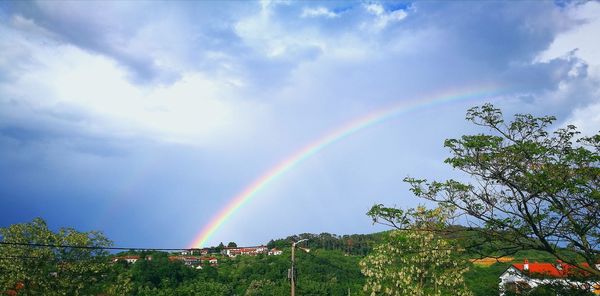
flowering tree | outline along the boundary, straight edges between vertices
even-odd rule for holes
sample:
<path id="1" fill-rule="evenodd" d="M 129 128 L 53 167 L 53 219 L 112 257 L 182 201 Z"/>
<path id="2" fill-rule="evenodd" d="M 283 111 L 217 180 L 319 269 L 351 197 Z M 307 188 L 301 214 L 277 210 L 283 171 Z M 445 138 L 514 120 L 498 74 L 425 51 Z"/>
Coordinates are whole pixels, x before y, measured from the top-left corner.
<path id="1" fill-rule="evenodd" d="M 439 208 L 432 210 L 426 210 L 423 206 L 405 212 L 394 208 L 394 222 L 396 227 L 404 230 L 392 230 L 385 242 L 375 247 L 372 253 L 363 259 L 360 263 L 362 273 L 368 278 L 363 290 L 371 295 L 473 295 L 464 284 L 463 275 L 467 270 L 465 258 L 460 258 L 459 249 L 449 241 L 441 237 L 437 230 L 441 230 L 452 210 L 445 208 Z M 385 208 L 376 206 L 369 213 L 376 221 Z"/>

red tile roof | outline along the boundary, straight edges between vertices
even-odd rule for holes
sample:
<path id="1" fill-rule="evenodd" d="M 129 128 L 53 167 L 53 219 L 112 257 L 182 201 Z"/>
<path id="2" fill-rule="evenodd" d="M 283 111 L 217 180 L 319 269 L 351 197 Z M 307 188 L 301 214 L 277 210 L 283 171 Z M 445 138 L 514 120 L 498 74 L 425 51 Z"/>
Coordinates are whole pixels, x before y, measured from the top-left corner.
<path id="1" fill-rule="evenodd" d="M 537 263 L 539 262 L 529 263 L 526 259 L 524 263 L 511 264 L 512 266 L 522 272 L 537 276 L 549 277 L 562 278 L 566 277 L 583 276 L 587 275 L 587 273 L 573 266 L 560 261 L 554 264 L 552 263 Z M 580 267 L 589 267 L 588 263 L 583 263 Z M 525 265 L 528 264 L 528 270 L 525 270 Z"/>

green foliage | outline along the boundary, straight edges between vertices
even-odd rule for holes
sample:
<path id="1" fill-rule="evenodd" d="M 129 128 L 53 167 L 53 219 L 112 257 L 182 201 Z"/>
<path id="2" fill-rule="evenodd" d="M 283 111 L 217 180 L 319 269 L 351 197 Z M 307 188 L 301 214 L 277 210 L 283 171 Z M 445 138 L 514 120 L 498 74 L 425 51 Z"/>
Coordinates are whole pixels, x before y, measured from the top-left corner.
<path id="1" fill-rule="evenodd" d="M 165 254 L 161 255 L 154 255 L 151 260 L 140 260 L 134 264 L 132 264 L 131 270 L 132 280 L 137 283 L 141 283 L 148 287 L 154 288 L 161 287 L 173 287 L 177 286 L 183 282 L 194 278 L 196 274 L 193 269 L 189 268 L 179 261 L 170 262 Z"/>
<path id="2" fill-rule="evenodd" d="M 225 247 L 225 245 L 221 242 L 217 247 L 211 248 L 210 249 L 216 253 L 220 253 Z"/>
<path id="3" fill-rule="evenodd" d="M 290 291 L 290 285 L 287 276 L 287 271 L 290 266 L 290 248 L 282 248 L 284 254 L 280 256 L 238 256 L 234 258 L 219 256 L 219 263 L 217 267 L 205 266 L 201 269 L 194 269 L 177 262 L 171 262 L 167 260 L 168 253 L 153 253 L 151 262 L 140 260 L 134 264 L 114 264 L 107 280 L 113 284 L 105 290 L 110 295 L 267 295 L 288 295 Z M 297 289 L 298 295 L 346 295 L 349 289 L 353 295 L 360 295 L 364 279 L 358 267 L 359 256 L 350 256 L 338 250 L 331 250 L 313 249 L 309 254 L 302 251 L 297 252 L 297 268 L 298 274 Z M 117 286 L 122 287 L 129 292 L 118 292 Z M 201 283 L 208 286 L 200 288 Z M 214 291 L 209 289 L 211 287 L 219 290 Z"/>
<path id="4" fill-rule="evenodd" d="M 362 285 L 364 284 L 364 278 L 359 269 L 360 256 L 352 256 L 342 252 L 334 250 L 315 249 L 308 253 L 297 251 L 297 257 L 298 283 L 297 290 L 300 295 L 346 295 L 349 290 L 353 296 L 361 292 Z"/>
<path id="5" fill-rule="evenodd" d="M 377 243 L 382 239 L 383 233 L 367 234 L 339 235 L 327 233 L 316 234 L 306 233 L 302 233 L 302 234 L 290 236 L 284 239 L 271 240 L 267 245 L 270 248 L 279 248 L 277 249 L 289 248 L 293 242 L 305 239 L 309 241 L 303 242 L 303 246 L 312 249 L 338 250 L 353 255 L 367 255 Z"/>
<path id="6" fill-rule="evenodd" d="M 507 269 L 510 264 L 508 263 L 496 263 L 488 267 L 482 266 L 472 265 L 466 273 L 464 274 L 465 282 L 469 289 L 476 296 L 480 296 L 499 295 L 499 276 Z"/>
<path id="7" fill-rule="evenodd" d="M 79 232 L 70 228 L 62 228 L 57 233 L 50 230 L 44 220 L 38 218 L 29 223 L 15 224 L 5 228 L 0 228 L 3 244 L 0 245 L 0 291 L 14 290 L 19 287 L 19 295 L 85 295 L 93 293 L 100 289 L 102 278 L 106 275 L 109 266 L 105 256 L 109 255 L 105 251 L 96 249 L 70 248 L 38 247 L 9 244 L 15 243 L 96 247 L 106 247 L 111 245 L 110 241 L 99 232 Z"/>
<path id="8" fill-rule="evenodd" d="M 228 286 L 214 281 L 195 280 L 197 281 L 189 281 L 174 287 L 164 287 L 160 288 L 144 286 L 139 289 L 135 295 L 144 296 L 170 296 L 174 295 L 183 296 L 222 296 L 231 295 L 231 292 Z"/>
<path id="9" fill-rule="evenodd" d="M 273 240 L 284 253 L 280 256 L 240 256 L 233 258 L 219 256 L 219 267 L 205 266 L 201 269 L 194 269 L 179 262 L 167 260 L 170 253 L 129 250 L 115 255 L 137 255 L 142 258 L 135 264 L 120 262 L 109 264 L 104 251 L 98 250 L 17 247 L 1 246 L 2 256 L 8 256 L 8 250 L 14 255 L 51 256 L 55 261 L 23 259 L 0 260 L 2 291 L 13 289 L 20 283 L 30 283 L 20 290 L 20 295 L 109 295 L 113 296 L 144 295 L 289 295 L 290 287 L 286 272 L 290 266 L 290 256 L 289 241 L 307 237 L 309 241 L 302 243 L 310 245 L 310 253 L 297 250 L 297 295 L 364 295 L 365 276 L 361 273 L 359 262 L 364 256 L 352 255 L 353 251 L 360 253 L 359 249 L 348 249 L 345 242 L 349 237 L 361 242 L 356 245 L 366 244 L 371 248 L 378 243 L 392 243 L 392 232 L 365 235 L 302 234 L 290 237 L 286 240 Z M 89 239 L 74 240 L 78 233 L 71 229 L 55 232 L 50 231 L 42 220 L 37 219 L 30 223 L 13 225 L 2 230 L 4 241 L 15 241 L 15 237 L 21 237 L 21 242 L 78 244 L 83 245 L 106 246 L 110 242 L 95 232 L 86 233 Z M 464 274 L 466 285 L 478 296 L 497 294 L 497 282 L 499 274 L 507 267 L 506 263 L 486 268 L 474 266 Z M 54 276 L 50 273 L 64 267 L 58 265 L 59 258 L 76 263 L 79 270 L 93 271 L 100 267 L 103 272 L 61 273 Z M 516 258 L 528 258 L 534 260 L 547 261 L 547 254 L 535 251 L 523 251 L 515 255 Z M 440 232 L 443 237 L 453 243 L 462 241 L 466 233 L 477 234 L 471 230 L 459 228 L 465 233 L 456 235 L 459 240 Z M 429 218 L 420 221 L 434 222 Z"/>
<path id="10" fill-rule="evenodd" d="M 273 281 L 266 279 L 264 280 L 253 280 L 250 284 L 246 290 L 244 295 L 247 296 L 258 296 L 273 295 L 277 295 L 279 294 L 275 294 L 276 285 Z"/>

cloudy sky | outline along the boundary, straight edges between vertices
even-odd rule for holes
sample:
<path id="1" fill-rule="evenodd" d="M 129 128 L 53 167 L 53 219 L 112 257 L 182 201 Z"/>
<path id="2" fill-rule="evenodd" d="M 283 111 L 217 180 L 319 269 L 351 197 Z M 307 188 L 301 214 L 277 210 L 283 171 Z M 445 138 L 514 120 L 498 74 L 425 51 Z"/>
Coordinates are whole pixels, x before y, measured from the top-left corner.
<path id="1" fill-rule="evenodd" d="M 401 181 L 406 175 L 440 179 L 457 175 L 441 162 L 449 155 L 442 145 L 444 139 L 481 131 L 464 121 L 465 109 L 491 100 L 508 114 L 519 112 L 558 116 L 557 126 L 573 122 L 588 134 L 600 131 L 600 3 L 555 1 L 483 2 L 294 2 L 188 2 L 2 1 L 0 7 L 0 227 L 42 216 L 53 228 L 71 226 L 81 230 L 103 230 L 118 246 L 183 247 L 239 192 L 278 163 L 330 131 L 387 106 L 428 98 L 433 94 L 460 94 L 456 89 L 475 90 L 490 86 L 496 95 L 417 108 L 353 134 L 329 146 L 272 182 L 228 219 L 210 240 L 210 244 L 233 241 L 243 244 L 265 243 L 270 239 L 303 232 L 366 233 L 383 229 L 373 225 L 365 213 L 375 203 L 410 207 L 422 202 L 411 196 Z"/>

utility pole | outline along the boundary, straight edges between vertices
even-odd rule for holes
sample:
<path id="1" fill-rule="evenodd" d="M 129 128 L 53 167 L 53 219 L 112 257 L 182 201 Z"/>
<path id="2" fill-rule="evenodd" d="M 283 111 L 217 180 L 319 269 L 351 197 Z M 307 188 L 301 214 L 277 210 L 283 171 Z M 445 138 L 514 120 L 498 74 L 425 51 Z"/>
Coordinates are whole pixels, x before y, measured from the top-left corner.
<path id="1" fill-rule="evenodd" d="M 288 277 L 290 278 L 291 282 L 291 296 L 295 296 L 295 286 L 296 282 L 295 277 L 296 277 L 295 264 L 295 249 L 296 245 L 304 241 L 309 240 L 307 239 L 303 239 L 296 242 L 292 243 L 291 256 L 291 267 L 288 273 Z"/>

